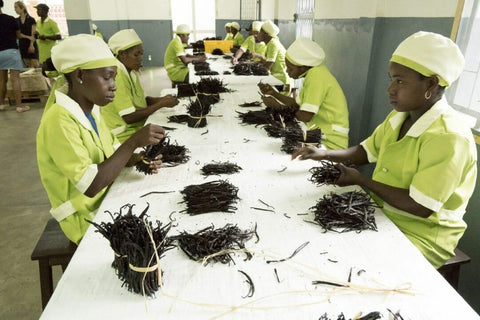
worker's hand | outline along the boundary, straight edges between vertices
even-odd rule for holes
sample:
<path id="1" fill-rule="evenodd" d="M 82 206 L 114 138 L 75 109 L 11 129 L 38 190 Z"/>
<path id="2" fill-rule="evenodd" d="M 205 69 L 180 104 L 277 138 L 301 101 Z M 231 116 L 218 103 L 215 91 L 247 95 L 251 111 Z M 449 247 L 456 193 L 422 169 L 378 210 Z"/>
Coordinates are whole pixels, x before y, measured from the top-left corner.
<path id="1" fill-rule="evenodd" d="M 238 59 L 234 57 L 233 59 L 232 57 L 231 63 L 234 65 L 238 63 Z"/>
<path id="2" fill-rule="evenodd" d="M 34 38 L 37 39 L 39 38 L 39 33 L 40 32 L 36 31 L 33 33 Z"/>
<path id="3" fill-rule="evenodd" d="M 348 167 L 340 163 L 334 166 L 340 170 L 340 175 L 338 179 L 334 183 L 339 186 L 359 185 L 363 184 L 360 182 L 363 180 L 363 176 L 357 169 L 350 167 Z"/>
<path id="4" fill-rule="evenodd" d="M 162 108 L 166 107 L 169 108 L 176 106 L 179 102 L 179 100 L 174 96 L 169 94 L 159 99 L 159 102 Z"/>
<path id="5" fill-rule="evenodd" d="M 28 53 L 34 53 L 35 51 L 34 45 L 32 43 L 28 48 Z"/>
<path id="6" fill-rule="evenodd" d="M 262 94 L 267 95 L 274 95 L 274 93 L 276 93 L 275 89 L 269 84 L 264 83 L 260 82 L 259 81 L 258 86 Z"/>
<path id="7" fill-rule="evenodd" d="M 152 124 L 148 124 L 132 135 L 128 140 L 133 139 L 136 147 L 142 147 L 150 145 L 155 145 L 159 143 L 161 139 L 165 138 L 165 131 L 163 127 L 156 125 Z"/>
<path id="8" fill-rule="evenodd" d="M 202 62 L 207 60 L 207 58 L 205 54 L 197 56 L 198 57 L 198 61 L 201 61 Z"/>
<path id="9" fill-rule="evenodd" d="M 317 161 L 323 160 L 327 158 L 327 151 L 322 149 L 317 148 L 312 146 L 306 146 L 301 148 L 294 151 L 291 157 L 292 161 L 298 157 L 299 160 L 308 160 L 306 159 L 319 160 Z"/>
<path id="10" fill-rule="evenodd" d="M 46 36 L 44 35 L 38 35 L 38 39 L 42 40 L 46 40 Z"/>
<path id="11" fill-rule="evenodd" d="M 151 170 L 151 172 L 155 174 L 158 173 L 158 169 L 161 167 L 162 163 L 162 156 L 161 154 L 156 156 L 154 160 L 150 162 L 149 166 Z"/>
<path id="12" fill-rule="evenodd" d="M 280 110 L 285 108 L 285 105 L 279 103 L 279 101 L 274 98 L 270 96 L 262 96 L 261 98 L 263 102 L 266 106 L 275 110 Z"/>

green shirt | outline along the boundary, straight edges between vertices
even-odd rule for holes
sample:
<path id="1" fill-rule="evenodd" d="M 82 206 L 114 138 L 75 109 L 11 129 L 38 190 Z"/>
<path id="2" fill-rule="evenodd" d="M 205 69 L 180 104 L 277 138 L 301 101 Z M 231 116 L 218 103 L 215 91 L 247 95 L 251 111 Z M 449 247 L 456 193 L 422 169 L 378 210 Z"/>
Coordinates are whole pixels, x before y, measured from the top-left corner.
<path id="1" fill-rule="evenodd" d="M 129 74 L 126 68 L 121 62 L 117 60 L 117 75 L 115 79 L 116 88 L 114 101 L 101 108 L 102 116 L 107 126 L 116 137 L 122 143 L 130 137 L 134 133 L 144 126 L 145 121 L 142 121 L 129 124 L 122 118 L 126 115 L 147 107 L 146 98 L 143 89 L 139 80 L 139 75 L 134 69 Z"/>
<path id="2" fill-rule="evenodd" d="M 243 35 L 239 32 L 237 32 L 233 38 L 230 40 L 233 40 L 233 46 L 241 46 L 243 44 L 244 40 L 244 39 Z"/>
<path id="3" fill-rule="evenodd" d="M 227 33 L 225 39 L 223 40 L 233 40 L 233 34 L 231 33 Z"/>
<path id="4" fill-rule="evenodd" d="M 397 141 L 400 129 L 408 114 L 403 112 L 392 111 L 381 125 L 379 125 L 371 136 L 361 143 L 367 154 L 370 162 L 377 162 L 372 179 L 395 187 L 409 190 L 410 197 L 423 206 L 434 212 L 429 218 L 422 218 L 393 207 L 375 195 L 372 195 L 385 213 L 425 256 L 435 268 L 439 268 L 450 258 L 454 256 L 454 250 L 466 227 L 463 217 L 469 199 L 473 192 L 477 174 L 476 163 L 477 159 L 476 148 L 471 131 L 464 123 L 456 111 L 451 108 L 444 97 L 416 121 L 403 138 Z"/>
<path id="5" fill-rule="evenodd" d="M 53 36 L 61 34 L 57 24 L 57 23 L 48 17 L 47 17 L 43 23 L 39 18 L 36 23 L 36 29 L 40 35 L 49 36 Z M 36 39 L 37 43 L 39 52 L 39 62 L 42 63 L 47 59 L 51 57 L 51 50 L 58 40 L 46 40 Z"/>
<path id="6" fill-rule="evenodd" d="M 185 49 L 179 37 L 175 36 L 170 42 L 166 50 L 164 57 L 164 62 L 167 74 L 171 81 L 180 82 L 184 82 L 186 77 L 189 72 L 188 65 L 184 64 L 180 57 L 186 55 Z"/>
<path id="7" fill-rule="evenodd" d="M 296 99 L 297 104 L 299 105 L 301 110 L 310 112 L 314 114 L 311 120 L 306 124 L 308 128 L 320 128 L 322 131 L 322 144 L 328 149 L 344 149 L 348 147 L 349 117 L 346 98 L 338 82 L 324 64 L 312 68 L 307 71 L 302 89 Z"/>
<path id="8" fill-rule="evenodd" d="M 277 37 L 270 40 L 266 46 L 265 58 L 267 62 L 274 62 L 270 69 L 271 74 L 276 78 L 283 82 L 285 84 L 293 84 L 293 80 L 288 76 L 286 72 L 285 55 L 286 50 Z"/>
<path id="9" fill-rule="evenodd" d="M 93 199 L 83 194 L 88 188 L 98 172 L 97 166 L 114 153 L 114 145 L 119 143 L 111 134 L 101 118 L 98 105 L 93 107 L 92 114 L 96 122 L 99 135 L 96 134 L 91 124 L 78 104 L 66 95 L 56 91 L 56 102 L 43 116 L 37 134 L 37 160 L 42 182 L 49 198 L 52 207 L 51 214 L 59 223 L 66 236 L 73 242 L 78 243 L 85 233 L 89 225 L 85 220 L 93 218 L 105 195 L 108 187 L 104 188 Z"/>

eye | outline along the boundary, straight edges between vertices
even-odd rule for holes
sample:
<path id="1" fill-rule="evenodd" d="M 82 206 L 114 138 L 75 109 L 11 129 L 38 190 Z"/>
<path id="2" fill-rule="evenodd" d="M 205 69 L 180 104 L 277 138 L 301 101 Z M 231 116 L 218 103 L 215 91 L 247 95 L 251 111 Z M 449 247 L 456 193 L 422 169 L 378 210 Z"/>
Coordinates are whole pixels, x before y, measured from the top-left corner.
<path id="1" fill-rule="evenodd" d="M 403 84 L 403 80 L 399 79 L 396 79 L 396 83 L 399 84 Z"/>

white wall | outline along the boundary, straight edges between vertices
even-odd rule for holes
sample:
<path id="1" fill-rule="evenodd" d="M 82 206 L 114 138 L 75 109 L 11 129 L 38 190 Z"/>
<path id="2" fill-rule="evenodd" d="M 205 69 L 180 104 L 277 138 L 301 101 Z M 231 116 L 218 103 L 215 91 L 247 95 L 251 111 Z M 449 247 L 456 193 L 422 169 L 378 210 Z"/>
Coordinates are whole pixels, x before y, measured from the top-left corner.
<path id="1" fill-rule="evenodd" d="M 238 0 L 217 0 L 215 1 L 216 11 L 216 19 L 240 20 L 240 1 Z"/>

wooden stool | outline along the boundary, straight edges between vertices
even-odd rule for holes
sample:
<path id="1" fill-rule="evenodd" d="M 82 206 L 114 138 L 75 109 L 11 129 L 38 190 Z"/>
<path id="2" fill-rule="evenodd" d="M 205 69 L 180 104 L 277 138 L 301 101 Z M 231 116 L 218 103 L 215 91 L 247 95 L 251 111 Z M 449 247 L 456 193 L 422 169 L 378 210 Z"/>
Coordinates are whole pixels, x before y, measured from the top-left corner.
<path id="1" fill-rule="evenodd" d="M 446 262 L 443 266 L 438 269 L 438 271 L 450 284 L 455 290 L 458 290 L 459 277 L 460 269 L 461 265 L 465 264 L 471 261 L 470 257 L 460 250 L 461 249 L 456 248 L 454 252 L 456 255 Z"/>
<path id="2" fill-rule="evenodd" d="M 42 308 L 45 308 L 53 292 L 52 266 L 61 265 L 64 272 L 69 262 L 76 250 L 77 246 L 66 237 L 60 227 L 58 222 L 52 217 L 48 222 L 36 245 L 36 246 L 31 255 L 31 260 L 38 260 L 39 264 L 40 282 L 41 288 Z"/>

